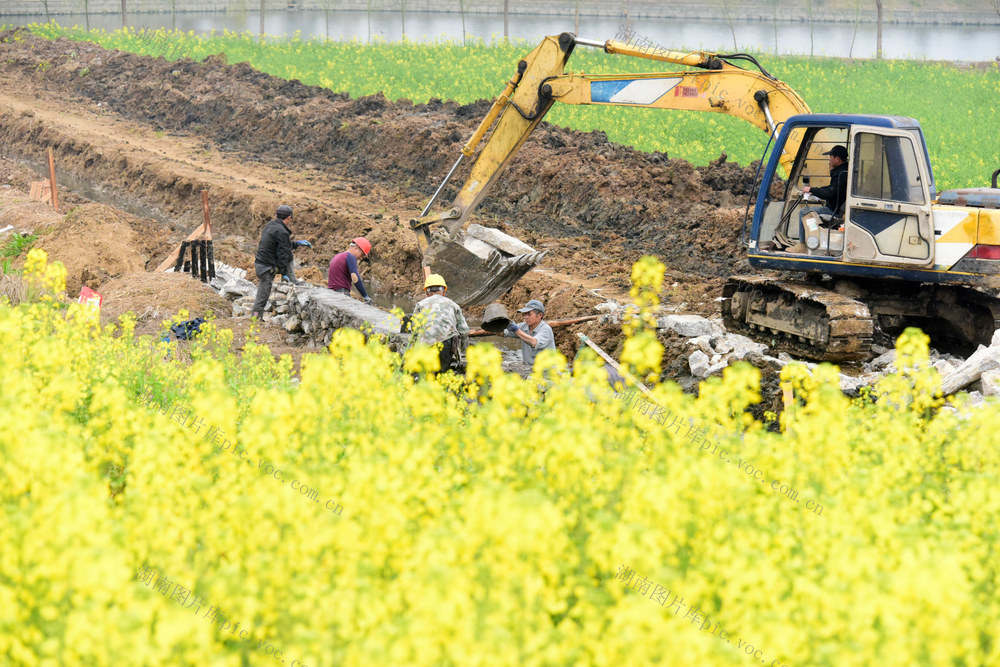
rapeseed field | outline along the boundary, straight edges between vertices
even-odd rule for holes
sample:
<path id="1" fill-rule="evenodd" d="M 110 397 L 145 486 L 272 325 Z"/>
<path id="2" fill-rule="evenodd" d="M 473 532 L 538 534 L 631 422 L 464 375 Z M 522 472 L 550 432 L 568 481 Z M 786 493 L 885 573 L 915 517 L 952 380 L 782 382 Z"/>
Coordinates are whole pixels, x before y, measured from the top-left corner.
<path id="1" fill-rule="evenodd" d="M 437 379 L 432 352 L 416 347 L 404 359 L 352 329 L 339 331 L 327 351 L 304 358 L 300 375 L 253 342 L 234 353 L 231 334 L 206 323 L 199 337 L 182 345 L 134 335 L 133 318 L 102 327 L 85 306 L 65 303 L 62 269 L 34 249 L 25 268 L 28 301 L 0 307 L 0 663 L 16 665 L 814 665 L 983 665 L 999 663 L 998 520 L 1000 513 L 1000 411 L 994 402 L 973 409 L 942 400 L 923 334 L 909 329 L 898 342 L 899 371 L 853 402 L 839 392 L 834 368 L 790 366 L 784 376 L 795 396 L 781 416 L 761 424 L 745 410 L 759 398 L 759 374 L 749 365 L 734 366 L 691 397 L 669 381 L 653 383 L 653 402 L 629 388 L 613 394 L 597 361 L 582 357 L 570 372 L 557 354 L 541 359 L 533 377 L 525 380 L 501 372 L 499 353 L 489 345 L 470 348 L 467 378 Z M 629 362 L 638 373 L 656 375 L 658 351 L 640 311 L 630 323 Z M 637 304 L 653 307 L 664 271 L 647 258 L 632 273 Z"/>

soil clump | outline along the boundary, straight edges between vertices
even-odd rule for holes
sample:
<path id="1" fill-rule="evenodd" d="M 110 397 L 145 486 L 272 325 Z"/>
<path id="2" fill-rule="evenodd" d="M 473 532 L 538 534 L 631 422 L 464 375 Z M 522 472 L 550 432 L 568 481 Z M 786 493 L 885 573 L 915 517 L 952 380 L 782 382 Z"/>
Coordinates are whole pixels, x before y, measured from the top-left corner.
<path id="1" fill-rule="evenodd" d="M 192 318 L 213 314 L 218 317 L 228 317 L 232 310 L 231 304 L 208 286 L 196 281 L 186 274 L 143 272 L 123 274 L 100 285 L 97 290 L 104 298 L 101 314 L 102 322 L 114 321 L 127 312 L 136 314 L 136 335 L 152 335 L 158 333 L 160 321 L 172 317 L 182 310 L 188 311 Z"/>

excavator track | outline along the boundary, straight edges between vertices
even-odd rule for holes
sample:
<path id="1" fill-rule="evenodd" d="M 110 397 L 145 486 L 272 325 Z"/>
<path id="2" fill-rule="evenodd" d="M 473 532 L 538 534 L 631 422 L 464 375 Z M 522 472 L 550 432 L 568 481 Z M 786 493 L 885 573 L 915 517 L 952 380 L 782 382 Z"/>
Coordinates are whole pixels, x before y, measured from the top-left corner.
<path id="1" fill-rule="evenodd" d="M 770 344 L 793 355 L 821 361 L 838 362 L 862 361 L 870 357 L 874 323 L 866 303 L 834 291 L 802 283 L 758 276 L 737 276 L 729 279 L 723 290 L 722 314 L 726 327 L 730 330 Z"/>
<path id="2" fill-rule="evenodd" d="M 879 329 L 893 338 L 908 326 L 917 326 L 931 337 L 932 345 L 938 349 L 965 356 L 972 353 L 979 345 L 990 346 L 995 331 L 1000 329 L 1000 299 L 970 286 L 893 283 L 884 283 L 880 285 L 864 285 L 864 298 Z"/>

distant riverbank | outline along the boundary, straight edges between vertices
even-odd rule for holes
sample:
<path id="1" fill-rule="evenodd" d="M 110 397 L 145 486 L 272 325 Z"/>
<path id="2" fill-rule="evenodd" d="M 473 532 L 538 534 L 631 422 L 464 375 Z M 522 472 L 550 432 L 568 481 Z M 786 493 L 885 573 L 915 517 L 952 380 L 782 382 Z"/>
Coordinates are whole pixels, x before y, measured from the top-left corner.
<path id="1" fill-rule="evenodd" d="M 481 0 L 465 10 L 466 15 L 502 15 L 506 4 L 511 15 L 554 15 L 568 17 L 621 17 L 622 21 L 637 23 L 645 19 L 720 20 L 790 23 L 798 22 L 875 24 L 877 17 L 874 3 L 857 0 L 829 0 L 820 7 L 789 0 L 779 0 L 777 4 L 767 3 L 742 4 L 724 0 L 707 0 L 703 2 L 640 0 L 609 2 L 602 0 L 546 0 L 539 2 L 493 0 L 488 3 Z M 937 3 L 932 10 L 904 2 L 896 2 L 893 7 L 883 9 L 883 24 L 985 26 L 1000 25 L 1000 11 L 993 10 L 985 3 L 967 0 Z M 340 12 L 347 11 L 400 12 L 401 0 L 265 0 L 266 11 L 288 11 L 290 4 L 301 10 Z M 211 12 L 256 13 L 261 5 L 257 0 L 175 0 L 176 13 Z M 36 0 L 5 0 L 0 7 L 0 17 L 45 16 L 45 3 Z M 405 0 L 406 12 L 432 12 L 460 14 L 457 0 L 446 5 L 436 0 Z M 129 13 L 171 13 L 170 4 L 161 0 L 127 0 L 126 8 Z M 81 0 L 47 0 L 48 12 L 51 17 L 81 13 Z M 89 0 L 90 15 L 120 14 L 121 0 Z"/>

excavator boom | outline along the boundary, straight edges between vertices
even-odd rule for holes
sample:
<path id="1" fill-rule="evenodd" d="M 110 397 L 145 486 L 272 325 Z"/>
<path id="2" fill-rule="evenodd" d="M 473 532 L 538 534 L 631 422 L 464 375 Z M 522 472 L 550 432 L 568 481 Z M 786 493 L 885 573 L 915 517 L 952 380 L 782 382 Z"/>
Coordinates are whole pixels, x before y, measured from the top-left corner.
<path id="1" fill-rule="evenodd" d="M 462 306 L 487 303 L 506 292 L 528 271 L 540 262 L 544 254 L 503 233 L 474 225 L 463 231 L 466 221 L 554 103 L 626 106 L 725 113 L 740 118 L 771 135 L 783 120 L 795 114 L 810 112 L 806 104 L 793 90 L 764 71 L 755 72 L 733 65 L 729 60 L 744 60 L 757 64 L 752 57 L 741 54 L 721 55 L 712 53 L 641 49 L 623 42 L 582 40 L 570 33 L 548 37 L 519 63 L 516 72 L 464 147 L 462 153 L 420 217 L 411 221 L 423 258 L 425 275 L 433 271 L 447 276 L 450 297 Z M 566 64 L 575 46 L 602 48 L 605 52 L 697 68 L 679 72 L 600 75 L 565 73 Z M 465 157 L 471 157 L 489 133 L 463 186 L 447 211 L 427 215 L 437 198 Z M 795 141 L 786 144 L 782 164 L 788 171 L 796 151 Z"/>

